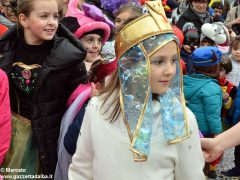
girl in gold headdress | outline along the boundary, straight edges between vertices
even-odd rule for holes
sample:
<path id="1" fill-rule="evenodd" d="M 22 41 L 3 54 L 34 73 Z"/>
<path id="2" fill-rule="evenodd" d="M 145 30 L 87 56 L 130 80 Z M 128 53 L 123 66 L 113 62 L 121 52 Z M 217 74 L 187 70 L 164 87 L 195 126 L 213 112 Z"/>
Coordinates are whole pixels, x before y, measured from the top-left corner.
<path id="1" fill-rule="evenodd" d="M 203 172 L 204 161 L 200 146 L 198 130 L 195 117 L 191 111 L 186 108 L 182 88 L 182 74 L 180 69 L 179 58 L 178 41 L 165 15 L 160 1 L 150 1 L 146 3 L 146 14 L 130 22 L 118 33 L 115 44 L 116 54 L 118 61 L 118 69 L 113 73 L 112 78 L 102 94 L 91 99 L 86 110 L 77 145 L 76 153 L 74 154 L 72 163 L 69 169 L 69 180 L 77 179 L 86 180 L 92 179 L 111 180 L 139 180 L 144 179 L 153 180 L 157 179 L 162 180 L 201 180 L 205 179 Z"/>

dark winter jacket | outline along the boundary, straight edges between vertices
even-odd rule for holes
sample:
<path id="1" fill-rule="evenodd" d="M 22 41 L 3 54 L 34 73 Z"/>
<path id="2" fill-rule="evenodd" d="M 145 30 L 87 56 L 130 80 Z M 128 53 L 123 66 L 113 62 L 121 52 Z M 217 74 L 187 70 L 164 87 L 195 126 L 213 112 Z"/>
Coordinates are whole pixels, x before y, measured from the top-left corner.
<path id="1" fill-rule="evenodd" d="M 187 52 L 182 48 L 180 52 L 180 55 L 186 65 L 187 73 L 188 74 L 193 74 L 194 72 L 194 68 L 193 63 L 191 59 L 191 54 L 190 54 Z"/>
<path id="2" fill-rule="evenodd" d="M 184 83 L 184 93 L 187 104 L 187 107 L 193 112 L 196 117 L 199 129 L 204 135 L 217 134 L 221 133 L 222 131 L 221 119 L 222 97 L 222 92 L 217 80 L 211 78 L 202 74 L 195 74 L 191 75 L 185 75 L 183 79 Z"/>
<path id="3" fill-rule="evenodd" d="M 76 116 L 74 120 L 70 125 L 66 134 L 64 138 L 64 145 L 68 153 L 73 156 L 74 152 L 75 154 L 77 144 L 77 140 L 80 132 L 81 127 L 85 112 L 87 104 L 88 104 L 89 100 L 89 98 L 83 105 L 82 107 Z"/>
<path id="4" fill-rule="evenodd" d="M 207 15 L 204 21 L 200 19 L 200 17 L 194 13 L 192 9 L 189 6 L 188 8 L 179 18 L 176 25 L 182 30 L 182 29 L 185 24 L 185 23 L 189 22 L 193 23 L 198 30 L 198 33 L 201 34 L 201 26 L 205 23 L 211 23 L 213 22 L 212 18 L 209 13 Z"/>
<path id="5" fill-rule="evenodd" d="M 65 105 L 68 97 L 73 90 L 81 83 L 85 83 L 87 74 L 85 66 L 83 61 L 86 55 L 86 53 L 79 40 L 72 35 L 67 29 L 60 25 L 53 39 L 53 47 L 50 53 L 42 65 L 37 82 L 32 100 L 34 105 L 32 110 L 33 112 L 33 118 L 31 119 L 34 141 L 38 148 L 42 174 L 54 174 L 57 158 L 57 144 L 62 116 L 65 110 Z M 14 56 L 19 39 L 17 29 L 14 25 L 0 40 L 0 67 L 10 76 Z M 14 87 L 10 86 L 10 90 Z"/>

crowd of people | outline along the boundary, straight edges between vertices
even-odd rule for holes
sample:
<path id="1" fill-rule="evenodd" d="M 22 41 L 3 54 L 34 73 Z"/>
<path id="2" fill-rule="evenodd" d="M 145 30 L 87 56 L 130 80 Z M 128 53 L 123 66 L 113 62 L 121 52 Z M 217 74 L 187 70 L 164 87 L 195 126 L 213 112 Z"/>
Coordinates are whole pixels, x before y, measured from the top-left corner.
<path id="1" fill-rule="evenodd" d="M 227 178 L 240 178 L 240 123 L 240 41 L 240 0 L 233 1 L 221 0 L 75 0 L 0 0 L 0 168 L 0 178 L 7 179 L 21 178 L 26 179 L 37 177 L 41 179 L 72 180 L 98 180 L 148 179 L 173 180 L 203 180 L 207 177 L 217 178 L 216 169 L 221 160 L 226 149 L 234 147 L 235 167 L 220 174 Z"/>

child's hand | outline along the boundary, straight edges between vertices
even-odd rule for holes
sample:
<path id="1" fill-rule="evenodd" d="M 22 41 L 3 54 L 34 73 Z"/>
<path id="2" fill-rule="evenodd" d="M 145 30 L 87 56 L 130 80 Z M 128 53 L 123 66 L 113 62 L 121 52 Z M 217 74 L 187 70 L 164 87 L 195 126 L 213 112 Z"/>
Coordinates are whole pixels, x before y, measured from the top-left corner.
<path id="1" fill-rule="evenodd" d="M 223 95 L 223 101 L 226 102 L 227 102 L 229 98 L 229 95 L 226 91 Z"/>
<path id="2" fill-rule="evenodd" d="M 200 139 L 202 148 L 204 153 L 204 157 L 206 162 L 212 162 L 221 156 L 223 153 L 222 147 L 217 144 L 214 138 L 202 138 Z"/>

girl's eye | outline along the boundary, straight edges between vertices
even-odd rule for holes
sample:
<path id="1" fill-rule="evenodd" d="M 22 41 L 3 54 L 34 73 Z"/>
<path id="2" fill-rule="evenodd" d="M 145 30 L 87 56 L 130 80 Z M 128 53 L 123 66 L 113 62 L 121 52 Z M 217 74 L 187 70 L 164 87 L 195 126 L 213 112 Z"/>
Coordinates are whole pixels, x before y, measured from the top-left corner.
<path id="1" fill-rule="evenodd" d="M 92 42 L 94 40 L 92 39 L 87 39 L 88 42 Z"/>
<path id="2" fill-rule="evenodd" d="M 59 17 L 59 15 L 57 14 L 53 16 L 55 17 L 53 18 L 58 19 Z"/>
<path id="3" fill-rule="evenodd" d="M 176 57 L 172 59 L 172 63 L 176 63 L 178 59 L 178 57 L 177 59 Z"/>
<path id="4" fill-rule="evenodd" d="M 121 19 L 120 18 L 116 18 L 115 23 L 121 23 Z"/>
<path id="5" fill-rule="evenodd" d="M 44 18 L 48 17 L 46 16 L 48 15 L 42 15 L 39 17 Z"/>
<path id="6" fill-rule="evenodd" d="M 160 59 L 156 59 L 156 60 L 151 61 L 151 64 L 155 64 L 158 65 L 162 63 L 164 61 Z"/>

